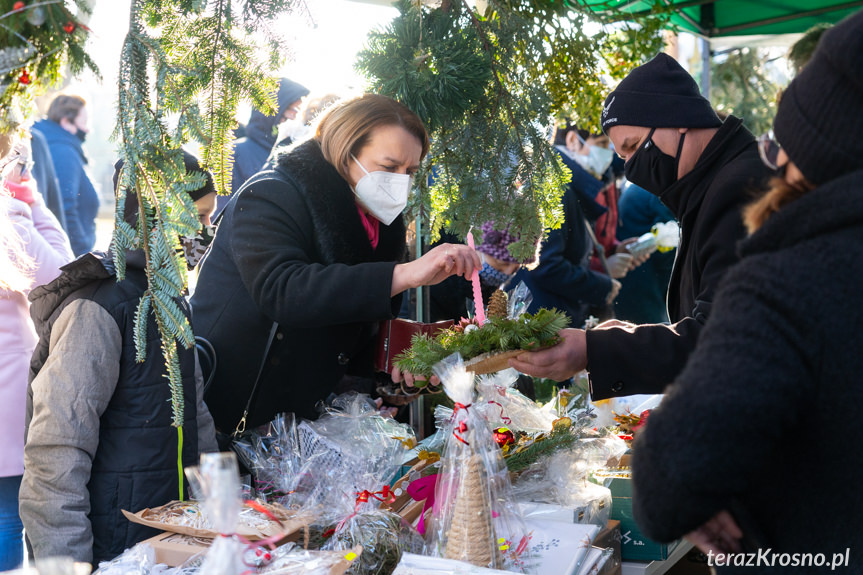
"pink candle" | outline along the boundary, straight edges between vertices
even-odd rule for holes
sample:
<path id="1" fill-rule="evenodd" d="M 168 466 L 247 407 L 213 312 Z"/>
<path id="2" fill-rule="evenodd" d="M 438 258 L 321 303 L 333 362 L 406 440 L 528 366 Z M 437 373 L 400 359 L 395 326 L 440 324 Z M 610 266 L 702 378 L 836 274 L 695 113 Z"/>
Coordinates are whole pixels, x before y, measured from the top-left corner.
<path id="1" fill-rule="evenodd" d="M 474 268 L 471 279 L 475 306 L 475 315 L 479 325 L 483 325 L 486 320 L 478 270 Z M 467 243 L 470 248 L 475 249 L 475 244 L 473 236 L 471 232 L 472 228 L 470 229 L 467 235 Z"/>

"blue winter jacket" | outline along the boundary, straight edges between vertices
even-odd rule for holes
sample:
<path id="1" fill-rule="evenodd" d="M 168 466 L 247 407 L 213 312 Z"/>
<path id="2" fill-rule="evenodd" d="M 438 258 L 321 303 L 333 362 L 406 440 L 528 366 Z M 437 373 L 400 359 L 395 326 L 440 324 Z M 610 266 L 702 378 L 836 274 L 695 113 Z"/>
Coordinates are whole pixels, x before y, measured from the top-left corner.
<path id="1" fill-rule="evenodd" d="M 555 308 L 568 314 L 572 327 L 579 327 L 583 324 L 588 306 L 602 306 L 611 288 L 611 278 L 590 269 L 589 260 L 593 247 L 586 228 L 585 209 L 595 214 L 602 208 L 590 199 L 603 184 L 588 174 L 573 160 L 561 155 L 564 162 L 572 170 L 573 176 L 561 200 L 564 213 L 564 222 L 559 229 L 551 230 L 541 247 L 539 263 L 535 270 L 520 270 L 511 285 L 524 281 L 534 297 L 529 312 L 534 313 L 540 308 Z"/>
<path id="2" fill-rule="evenodd" d="M 87 160 L 82 147 L 82 142 L 74 135 L 67 131 L 54 121 L 46 119 L 35 123 L 34 127 L 44 135 L 49 147 L 60 189 L 67 231 L 74 254 L 78 256 L 91 251 L 95 245 L 96 233 L 95 221 L 99 207 L 99 197 L 85 170 Z"/>

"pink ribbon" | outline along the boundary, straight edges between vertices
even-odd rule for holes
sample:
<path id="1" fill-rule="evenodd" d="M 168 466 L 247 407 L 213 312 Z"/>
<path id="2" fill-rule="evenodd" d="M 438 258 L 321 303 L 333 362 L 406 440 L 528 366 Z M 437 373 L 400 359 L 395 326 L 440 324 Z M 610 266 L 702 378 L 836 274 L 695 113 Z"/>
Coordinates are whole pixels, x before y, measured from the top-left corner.
<path id="1" fill-rule="evenodd" d="M 486 320 L 479 276 L 478 270 L 474 268 L 471 278 L 475 308 L 475 315 L 479 325 L 482 326 Z M 471 249 L 475 249 L 475 244 L 473 236 L 470 229 L 467 234 L 467 244 Z"/>
<path id="2" fill-rule="evenodd" d="M 426 511 L 434 505 L 435 501 L 435 487 L 439 474 L 434 474 L 412 481 L 407 488 L 407 493 L 416 501 L 424 501 L 422 510 L 417 527 L 417 531 L 423 536 L 425 533 L 424 516 Z"/>

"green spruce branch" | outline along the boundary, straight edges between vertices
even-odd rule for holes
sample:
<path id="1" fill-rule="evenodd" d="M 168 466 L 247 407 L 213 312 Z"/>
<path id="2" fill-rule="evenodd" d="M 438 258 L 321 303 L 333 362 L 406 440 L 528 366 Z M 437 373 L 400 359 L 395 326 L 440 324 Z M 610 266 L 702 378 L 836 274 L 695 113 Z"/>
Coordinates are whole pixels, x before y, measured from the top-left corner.
<path id="1" fill-rule="evenodd" d="M 370 78 L 373 90 L 401 101 L 421 117 L 431 133 L 430 161 L 418 177 L 420 191 L 410 203 L 410 215 L 426 218 L 432 241 L 445 229 L 465 237 L 470 226 L 490 219 L 521 233 L 521 240 L 508 248 L 515 257 L 527 257 L 544 231 L 559 226 L 563 215 L 559 201 L 570 175 L 550 145 L 547 129 L 553 117 L 572 116 L 585 126 L 596 129 L 603 99 L 611 87 L 603 84 L 603 77 L 618 79 L 636 65 L 653 56 L 663 45 L 660 30 L 668 16 L 660 11 L 639 17 L 636 21 L 603 27 L 591 35 L 585 32 L 587 22 L 610 22 L 610 16 L 597 15 L 577 2 L 537 2 L 533 0 L 488 0 L 488 8 L 480 15 L 463 0 L 448 0 L 432 10 L 413 0 L 396 2 L 400 14 L 386 29 L 372 32 L 356 66 Z"/>
<path id="2" fill-rule="evenodd" d="M 551 346 L 559 341 L 558 332 L 569 324 L 568 317 L 561 312 L 542 308 L 535 314 L 524 314 L 517 319 L 501 318 L 489 318 L 481 328 L 474 329 L 458 326 L 442 331 L 433 338 L 423 334 L 414 335 L 410 348 L 396 357 L 396 364 L 400 370 L 428 377 L 432 375 L 435 364 L 457 351 L 465 361 L 486 353 L 490 354 L 515 350 L 533 350 Z"/>
<path id="3" fill-rule="evenodd" d="M 520 473 L 545 456 L 572 446 L 577 441 L 578 436 L 570 426 L 557 426 L 550 432 L 532 440 L 529 444 L 522 446 L 517 446 L 507 452 L 504 456 L 504 461 L 510 473 Z"/>
<path id="4" fill-rule="evenodd" d="M 252 0 L 242 3 L 220 0 L 131 0 L 129 31 L 122 48 L 118 86 L 118 120 L 114 133 L 124 164 L 118 182 L 113 253 L 119 280 L 125 278 L 126 251 L 140 249 L 145 253 L 148 287 L 139 304 L 134 327 L 138 361 L 145 361 L 148 324 L 153 319 L 161 337 L 161 350 L 169 379 L 174 426 L 182 426 L 184 403 L 178 349 L 194 346 L 194 336 L 183 309 L 187 275 L 178 236 L 196 234 L 200 228 L 197 212 L 188 192 L 204 185 L 203 175 L 186 173 L 180 146 L 193 139 L 202 145 L 202 165 L 213 173 L 217 192 L 230 193 L 234 120 L 238 106 L 245 99 L 264 112 L 274 113 L 276 82 L 271 75 L 283 62 L 284 45 L 274 27 L 274 18 L 291 10 L 296 0 Z M 124 221 L 124 205 L 132 190 L 138 202 L 138 224 L 133 227 Z"/>
<path id="5" fill-rule="evenodd" d="M 72 12 L 73 7 L 82 18 L 90 14 L 90 8 L 86 0 L 43 0 L 26 2 L 22 8 L 15 9 L 12 1 L 5 2 L 0 14 L 0 133 L 8 133 L 36 111 L 34 98 L 60 83 L 67 70 L 74 76 L 89 68 L 98 78 L 99 70 L 84 48 L 91 31 Z"/>

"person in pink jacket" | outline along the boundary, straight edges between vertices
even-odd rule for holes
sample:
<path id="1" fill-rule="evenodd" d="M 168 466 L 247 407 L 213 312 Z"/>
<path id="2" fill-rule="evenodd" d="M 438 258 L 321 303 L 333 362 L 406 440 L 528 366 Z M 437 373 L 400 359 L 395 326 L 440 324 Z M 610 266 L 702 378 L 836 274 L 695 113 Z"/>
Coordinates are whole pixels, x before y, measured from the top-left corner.
<path id="1" fill-rule="evenodd" d="M 26 395 L 30 359 L 38 338 L 29 314 L 28 292 L 35 287 L 49 282 L 60 274 L 59 268 L 73 259 L 73 254 L 66 234 L 37 191 L 36 182 L 29 177 L 30 152 L 28 136 L 20 137 L 0 163 L 3 184 L 0 188 L 0 572 L 21 566 L 23 559 L 22 525 L 18 512 L 18 492 L 23 472 L 24 426 Z"/>

